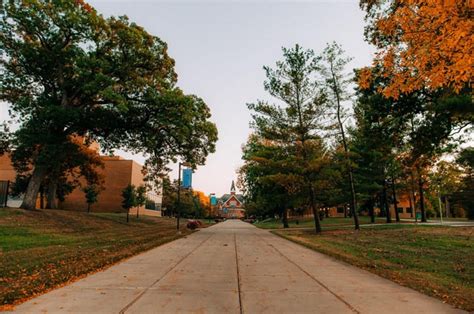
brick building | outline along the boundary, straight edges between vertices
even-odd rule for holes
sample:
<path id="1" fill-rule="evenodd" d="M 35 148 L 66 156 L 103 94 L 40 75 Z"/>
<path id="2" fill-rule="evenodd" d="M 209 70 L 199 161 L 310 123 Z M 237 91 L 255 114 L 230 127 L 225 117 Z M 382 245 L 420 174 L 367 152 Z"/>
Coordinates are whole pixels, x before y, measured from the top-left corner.
<path id="1" fill-rule="evenodd" d="M 92 205 L 91 212 L 123 212 L 122 204 L 122 191 L 129 183 L 138 186 L 144 184 L 142 170 L 142 166 L 133 160 L 129 160 L 116 156 L 100 156 L 105 168 L 97 170 L 103 175 L 104 181 L 103 189 L 98 196 L 98 202 Z M 76 187 L 71 193 L 66 196 L 65 201 L 58 204 L 60 209 L 83 211 L 87 211 L 87 206 L 84 193 L 80 187 Z M 147 192 L 147 209 L 144 205 L 139 209 L 142 214 L 157 216 L 161 216 L 161 209 L 162 197 L 161 188 Z M 0 181 L 15 181 L 16 173 L 13 167 L 9 156 L 6 154 L 0 157 Z M 15 198 L 10 198 L 8 205 L 12 207 L 18 207 L 21 203 L 21 199 Z M 136 212 L 136 209 L 131 209 L 132 213 Z"/>
<path id="2" fill-rule="evenodd" d="M 412 204 L 410 204 L 410 199 L 407 193 L 400 193 L 397 197 L 397 210 L 399 214 L 400 218 L 414 218 L 416 214 L 412 210 Z M 340 206 L 327 208 L 328 213 L 330 217 L 344 217 L 344 211 L 346 210 L 349 214 L 349 205 L 346 205 L 346 209 L 343 204 Z M 294 211 L 289 211 L 289 216 L 292 217 L 302 216 L 305 217 L 312 217 L 313 215 L 311 209 L 308 208 L 302 212 Z M 389 207 L 392 219 L 395 219 L 395 209 L 393 203 L 389 203 Z M 374 211 L 376 216 L 379 216 L 381 209 L 375 206 Z M 368 216 L 369 213 L 364 211 L 365 212 L 361 212 L 361 216 Z M 427 208 L 429 208 L 429 202 L 426 203 Z M 320 210 L 325 210 L 324 208 Z"/>
<path id="3" fill-rule="evenodd" d="M 219 216 L 226 218 L 237 218 L 239 219 L 245 217 L 245 211 L 243 201 L 243 196 L 239 194 L 236 194 L 236 190 L 235 185 L 233 180 L 232 182 L 230 192 L 230 194 L 225 194 L 219 199 L 218 204 L 218 212 Z"/>

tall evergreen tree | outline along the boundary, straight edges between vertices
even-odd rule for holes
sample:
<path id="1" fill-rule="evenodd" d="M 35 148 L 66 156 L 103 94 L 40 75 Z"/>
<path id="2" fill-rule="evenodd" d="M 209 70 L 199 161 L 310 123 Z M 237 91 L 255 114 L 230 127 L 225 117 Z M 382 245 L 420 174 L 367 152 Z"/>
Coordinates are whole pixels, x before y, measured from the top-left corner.
<path id="1" fill-rule="evenodd" d="M 314 217 L 316 234 L 321 232 L 321 227 L 314 183 L 316 178 L 324 148 L 319 132 L 323 129 L 322 118 L 326 108 L 326 96 L 320 83 L 318 75 L 320 58 L 317 58 L 312 50 L 305 50 L 297 44 L 294 48 L 283 48 L 283 60 L 276 62 L 276 68 L 264 67 L 267 79 L 264 84 L 265 90 L 279 101 L 278 105 L 261 101 L 247 105 L 252 112 L 252 125 L 257 135 L 266 140 L 275 142 L 277 146 L 288 148 L 292 152 L 291 161 L 294 175 L 300 178 L 307 195 L 308 202 Z"/>
<path id="2" fill-rule="evenodd" d="M 347 64 L 350 62 L 351 58 L 346 57 L 343 50 L 337 43 L 333 42 L 332 44 L 328 44 L 324 50 L 322 55 L 324 61 L 322 69 L 322 73 L 325 79 L 327 87 L 330 92 L 328 94 L 332 96 L 328 98 L 333 108 L 335 108 L 337 121 L 338 126 L 347 164 L 350 193 L 350 203 L 351 213 L 354 220 L 354 225 L 356 230 L 359 230 L 359 222 L 357 208 L 356 192 L 355 188 L 354 179 L 353 166 L 350 159 L 349 152 L 349 147 L 343 119 L 343 102 L 348 100 L 347 88 L 350 80 L 345 72 Z"/>

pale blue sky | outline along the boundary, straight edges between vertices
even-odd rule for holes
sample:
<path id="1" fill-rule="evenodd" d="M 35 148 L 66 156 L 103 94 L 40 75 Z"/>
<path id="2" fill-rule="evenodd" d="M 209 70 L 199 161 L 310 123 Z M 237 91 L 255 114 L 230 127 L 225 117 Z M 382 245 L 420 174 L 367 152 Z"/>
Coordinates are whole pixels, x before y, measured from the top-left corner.
<path id="1" fill-rule="evenodd" d="M 358 1 L 223 1 L 176 1 L 92 0 L 88 2 L 105 16 L 114 15 L 128 15 L 131 20 L 145 27 L 147 31 L 159 37 L 168 43 L 170 55 L 175 59 L 178 76 L 178 85 L 187 93 L 193 93 L 203 98 L 211 109 L 213 121 L 217 124 L 219 135 L 216 153 L 209 156 L 206 165 L 198 167 L 193 178 L 193 188 L 208 193 L 213 192 L 220 195 L 229 191 L 231 182 L 236 177 L 236 170 L 241 164 L 241 147 L 250 133 L 249 124 L 250 116 L 245 104 L 260 99 L 270 99 L 263 89 L 264 74 L 262 65 L 273 65 L 281 56 L 281 46 L 289 47 L 297 43 L 320 53 L 326 43 L 334 40 L 341 44 L 348 54 L 355 58 L 350 67 L 358 67 L 370 64 L 373 49 L 363 38 L 363 14 L 358 5 Z M 0 118 L 6 117 L 5 106 L 0 106 Z M 138 162 L 144 161 L 140 156 L 131 156 Z M 177 169 L 170 176 L 177 177 Z M 131 155 L 122 154 L 125 158 Z"/>

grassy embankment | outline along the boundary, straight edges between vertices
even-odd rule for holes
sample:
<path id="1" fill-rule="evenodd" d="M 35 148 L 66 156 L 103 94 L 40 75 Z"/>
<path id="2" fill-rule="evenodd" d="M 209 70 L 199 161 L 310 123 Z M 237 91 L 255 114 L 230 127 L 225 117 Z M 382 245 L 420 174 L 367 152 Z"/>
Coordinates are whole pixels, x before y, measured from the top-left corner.
<path id="1" fill-rule="evenodd" d="M 0 209 L 0 310 L 3 305 L 18 303 L 23 299 L 45 292 L 50 289 L 61 285 L 103 268 L 123 259 L 181 237 L 176 234 L 176 223 L 174 219 L 142 216 L 137 219 L 134 215 L 130 215 L 130 223 L 126 223 L 125 214 L 93 214 L 56 210 L 26 211 L 15 209 Z M 182 219 L 182 237 L 190 233 L 186 228 L 186 219 Z"/>
<path id="2" fill-rule="evenodd" d="M 362 268 L 398 283 L 435 297 L 468 311 L 474 311 L 474 227 L 466 227 L 417 226 L 413 224 L 380 225 L 375 228 L 363 228 L 358 232 L 345 228 L 326 231 L 320 235 L 316 235 L 310 230 L 279 230 L 274 233 L 318 251 Z"/>

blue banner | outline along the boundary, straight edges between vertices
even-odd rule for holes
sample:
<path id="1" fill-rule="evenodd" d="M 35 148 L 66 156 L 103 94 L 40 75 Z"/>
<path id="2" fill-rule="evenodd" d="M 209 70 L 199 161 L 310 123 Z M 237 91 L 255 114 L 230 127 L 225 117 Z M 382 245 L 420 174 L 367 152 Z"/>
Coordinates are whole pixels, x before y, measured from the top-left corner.
<path id="1" fill-rule="evenodd" d="M 216 206 L 217 204 L 217 199 L 215 195 L 211 195 L 210 198 L 210 205 L 212 206 Z"/>
<path id="2" fill-rule="evenodd" d="M 187 169 L 183 169 L 183 174 L 182 187 L 185 188 L 191 188 L 192 186 L 192 174 L 193 170 L 190 168 L 185 168 Z"/>

